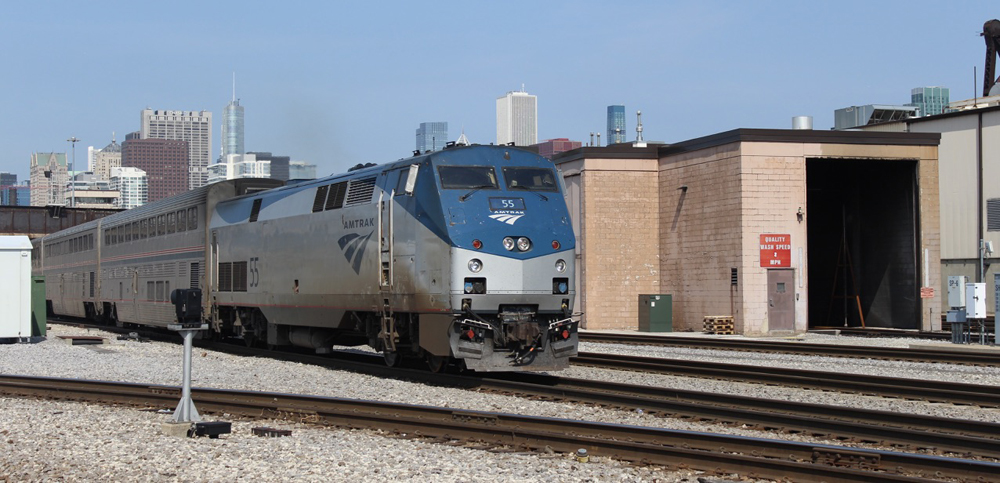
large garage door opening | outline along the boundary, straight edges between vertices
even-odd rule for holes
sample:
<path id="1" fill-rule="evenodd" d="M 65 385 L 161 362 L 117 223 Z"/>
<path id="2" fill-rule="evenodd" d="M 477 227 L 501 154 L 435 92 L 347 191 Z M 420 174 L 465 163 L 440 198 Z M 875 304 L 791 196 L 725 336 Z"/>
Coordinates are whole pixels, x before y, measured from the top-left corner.
<path id="1" fill-rule="evenodd" d="M 919 269 L 917 191 L 916 161 L 848 160 L 808 159 L 806 163 L 807 186 L 808 260 L 808 288 L 809 326 L 883 327 L 909 329 L 920 329 Z"/>

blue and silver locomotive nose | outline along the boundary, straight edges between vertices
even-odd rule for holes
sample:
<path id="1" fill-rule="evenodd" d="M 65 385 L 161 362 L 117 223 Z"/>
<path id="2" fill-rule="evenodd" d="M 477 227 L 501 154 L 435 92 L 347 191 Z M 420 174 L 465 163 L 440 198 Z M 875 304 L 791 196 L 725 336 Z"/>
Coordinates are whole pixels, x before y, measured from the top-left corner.
<path id="1" fill-rule="evenodd" d="M 466 157 L 461 164 L 449 164 L 446 156 L 437 167 L 443 210 L 450 215 L 448 231 L 452 246 L 450 250 L 451 281 L 450 302 L 456 316 L 450 342 L 456 356 L 464 359 L 467 367 L 478 370 L 507 370 L 523 367 L 539 370 L 563 368 L 577 349 L 577 322 L 571 317 L 572 301 L 575 295 L 574 280 L 575 241 L 557 173 L 548 160 L 521 150 L 489 150 L 473 164 Z"/>

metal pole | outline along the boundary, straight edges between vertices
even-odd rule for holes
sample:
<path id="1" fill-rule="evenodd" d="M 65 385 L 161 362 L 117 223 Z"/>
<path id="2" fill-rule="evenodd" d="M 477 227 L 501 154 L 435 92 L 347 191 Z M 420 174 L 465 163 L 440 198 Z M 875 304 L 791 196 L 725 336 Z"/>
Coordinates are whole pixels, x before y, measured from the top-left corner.
<path id="1" fill-rule="evenodd" d="M 183 371 L 182 397 L 174 413 L 173 418 L 174 422 L 197 422 L 201 420 L 191 397 L 191 360 L 193 340 L 195 329 L 178 330 L 182 335 L 184 340 Z"/>
<path id="2" fill-rule="evenodd" d="M 72 160 L 70 166 L 69 172 L 72 173 L 75 167 L 75 143 L 81 140 L 73 136 L 66 141 L 71 142 L 72 148 Z M 75 207 L 75 181 L 72 174 L 70 174 L 71 195 L 70 206 L 71 208 Z"/>

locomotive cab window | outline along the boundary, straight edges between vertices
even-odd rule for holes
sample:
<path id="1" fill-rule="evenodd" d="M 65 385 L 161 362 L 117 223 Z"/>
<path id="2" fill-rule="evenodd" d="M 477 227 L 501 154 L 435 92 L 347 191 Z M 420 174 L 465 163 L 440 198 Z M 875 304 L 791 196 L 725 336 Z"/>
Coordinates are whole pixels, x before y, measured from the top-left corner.
<path id="1" fill-rule="evenodd" d="M 443 189 L 497 189 L 498 187 L 496 174 L 493 167 L 485 166 L 440 166 L 438 169 Z"/>
<path id="2" fill-rule="evenodd" d="M 558 186 L 554 171 L 548 168 L 516 167 L 504 167 L 503 172 L 507 188 L 511 190 L 552 191 L 558 191 Z"/>

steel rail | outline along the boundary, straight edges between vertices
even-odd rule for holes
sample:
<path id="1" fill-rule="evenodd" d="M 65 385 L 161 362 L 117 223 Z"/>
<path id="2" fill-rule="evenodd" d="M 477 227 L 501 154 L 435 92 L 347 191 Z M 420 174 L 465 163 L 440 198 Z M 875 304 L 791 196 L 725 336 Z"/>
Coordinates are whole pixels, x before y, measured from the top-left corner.
<path id="1" fill-rule="evenodd" d="M 413 380 L 437 385 L 603 405 L 642 410 L 666 416 L 749 426 L 758 429 L 805 433 L 826 438 L 996 458 L 1000 458 L 1000 441 L 994 439 L 1000 432 L 1000 425 L 947 418 L 939 418 L 902 413 L 866 410 L 696 391 L 689 391 L 533 374 L 515 374 L 493 373 L 468 375 L 436 374 L 411 369 L 386 367 L 381 358 L 373 354 L 339 353 L 337 358 L 298 353 L 267 351 L 235 345 L 204 343 L 215 349 L 238 355 L 261 356 L 363 373 L 375 376 Z M 654 368 L 671 361 L 652 359 Z M 633 358 L 645 362 L 649 358 Z"/>
<path id="2" fill-rule="evenodd" d="M 708 337 L 659 336 L 653 335 L 582 332 L 578 335 L 581 341 L 590 342 L 653 345 L 657 346 L 778 353 L 834 357 L 849 357 L 867 359 L 881 359 L 933 363 L 944 363 L 991 366 L 1000 366 L 1000 351 L 981 351 L 940 350 L 919 348 L 892 348 L 860 346 L 787 342 Z"/>
<path id="3" fill-rule="evenodd" d="M 528 416 L 338 398 L 264 392 L 236 391 L 196 388 L 191 394 L 203 412 L 229 414 L 257 418 L 282 418 L 356 429 L 377 429 L 403 436 L 434 438 L 444 441 L 462 441 L 529 450 L 551 449 L 558 452 L 571 452 L 585 447 L 590 454 L 634 462 L 700 470 L 720 474 L 737 473 L 748 477 L 818 481 L 922 481 L 950 478 L 1000 481 L 1000 464 L 996 463 L 874 450 L 862 450 L 831 445 L 817 445 L 775 440 Z M 53 398 L 148 407 L 153 404 L 169 408 L 179 395 L 179 388 L 167 386 L 0 375 L 0 391 L 7 396 Z"/>
<path id="4" fill-rule="evenodd" d="M 804 370 L 778 367 L 766 367 L 670 358 L 658 358 L 600 353 L 581 353 L 570 361 L 576 365 L 621 370 L 629 370 L 663 374 L 787 386 L 934 402 L 989 407 L 1000 407 L 1000 386 L 981 385 L 907 378 L 897 378 L 862 374 Z"/>
<path id="5" fill-rule="evenodd" d="M 745 426 L 757 429 L 809 434 L 825 438 L 943 452 L 1000 458 L 1000 440 L 994 439 L 1000 432 L 1000 425 L 980 422 L 882 411 L 878 411 L 695 391 L 690 391 L 525 373 L 437 374 L 421 370 L 386 367 L 381 358 L 373 354 L 338 354 L 338 358 L 302 354 L 278 353 L 222 344 L 218 349 L 234 354 L 255 355 L 264 354 L 286 360 L 363 373 L 379 377 L 389 377 L 443 386 L 618 407 L 632 410 L 639 409 L 664 416 Z"/>

